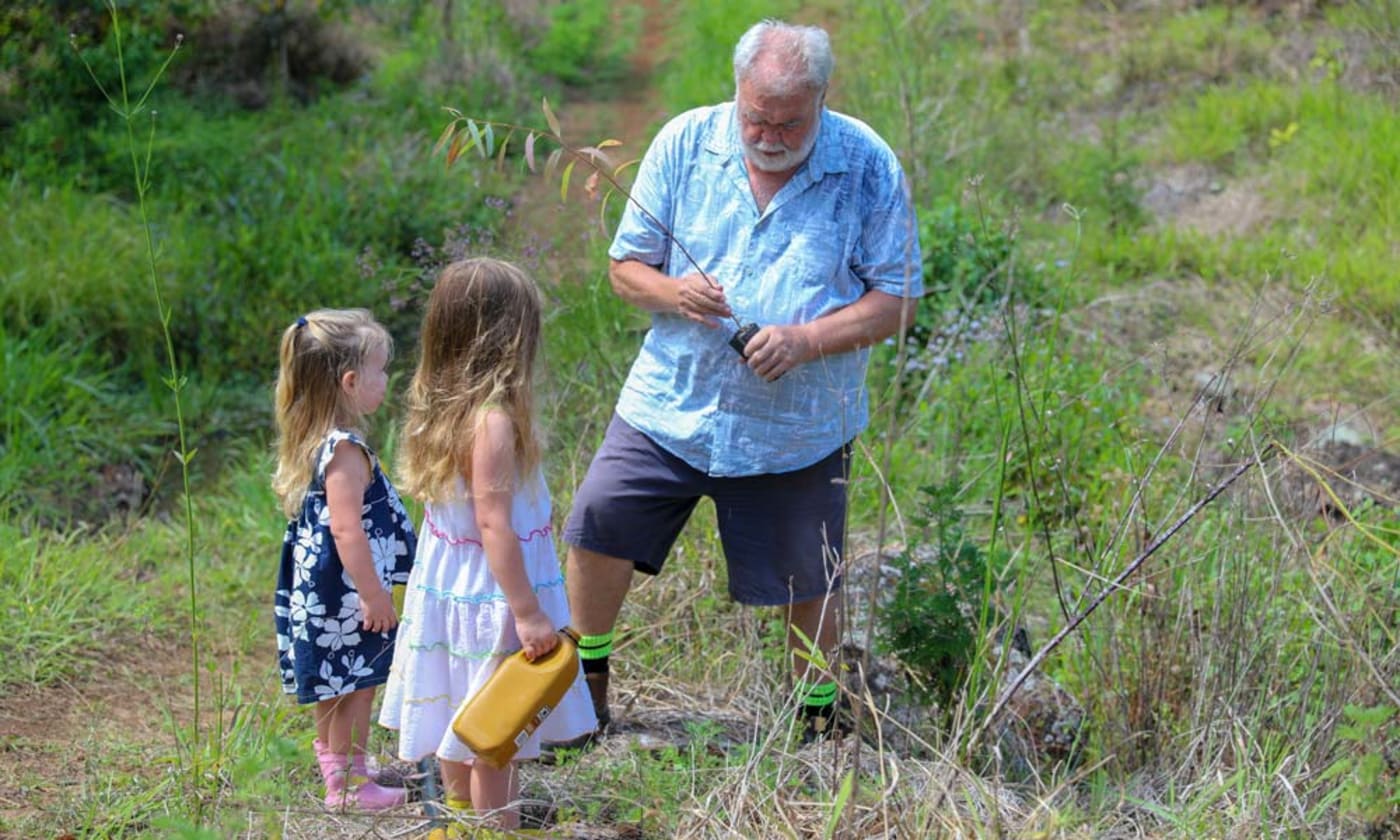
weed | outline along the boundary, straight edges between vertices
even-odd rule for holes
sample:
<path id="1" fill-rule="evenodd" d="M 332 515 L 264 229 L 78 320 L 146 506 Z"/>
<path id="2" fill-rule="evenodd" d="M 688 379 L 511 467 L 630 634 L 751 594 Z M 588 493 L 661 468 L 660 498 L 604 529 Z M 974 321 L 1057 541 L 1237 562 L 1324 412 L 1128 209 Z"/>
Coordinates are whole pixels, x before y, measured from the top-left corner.
<path id="1" fill-rule="evenodd" d="M 1339 807 L 1344 814 L 1368 825 L 1368 836 L 1384 836 L 1383 832 L 1400 828 L 1396 815 L 1400 813 L 1400 714 L 1396 708 L 1387 706 L 1364 707 L 1349 705 L 1343 710 L 1347 723 L 1338 728 L 1338 736 L 1349 753 L 1335 760 L 1322 774 L 1322 780 L 1338 783 Z"/>
<path id="2" fill-rule="evenodd" d="M 147 273 L 157 321 L 161 325 L 168 373 L 164 381 L 172 396 L 177 446 L 173 453 L 180 466 L 186 543 L 184 548 L 189 596 L 187 617 L 189 622 L 192 676 L 194 688 L 194 719 L 191 743 L 202 745 L 200 687 L 202 674 L 200 666 L 201 647 L 200 618 L 195 543 L 195 526 L 190 467 L 195 452 L 187 446 L 187 432 L 182 395 L 187 384 L 175 351 L 170 325 L 171 313 L 162 292 L 154 227 L 146 200 L 152 173 L 149 141 L 143 146 L 138 142 L 135 131 L 135 121 L 145 113 L 145 102 L 179 49 L 179 40 L 149 81 L 144 91 L 133 100 L 128 84 L 122 53 L 122 36 L 115 2 L 108 0 L 120 86 L 109 93 L 94 72 L 91 77 L 125 125 L 131 166 L 145 247 Z M 203 762 L 194 760 L 188 768 L 191 791 L 197 791 L 203 783 Z M 198 822 L 202 811 L 196 795 L 195 818 Z"/>
<path id="3" fill-rule="evenodd" d="M 971 540 L 964 529 L 955 488 L 934 486 L 923 488 L 923 503 L 912 523 L 920 530 L 917 543 L 905 549 L 891 564 L 897 578 L 887 599 L 880 604 L 877 637 L 883 649 L 897 657 L 907 670 L 918 693 L 942 709 L 945 717 L 949 716 L 985 638 L 985 631 L 996 619 L 988 614 L 992 601 L 990 585 L 1008 558 L 996 552 L 991 553 Z"/>
<path id="4" fill-rule="evenodd" d="M 920 241 L 927 244 L 922 269 L 926 292 L 913 323 L 905 334 L 907 369 L 914 371 L 942 370 L 962 357 L 969 344 L 990 337 L 989 323 L 1006 304 L 1011 291 L 1005 275 L 1015 247 L 1015 228 L 1009 223 L 995 228 L 963 209 L 961 204 L 949 203 L 919 213 Z M 876 358 L 877 365 L 895 362 L 888 350 Z M 1034 289 L 1018 289 L 1018 296 L 1038 297 Z"/>

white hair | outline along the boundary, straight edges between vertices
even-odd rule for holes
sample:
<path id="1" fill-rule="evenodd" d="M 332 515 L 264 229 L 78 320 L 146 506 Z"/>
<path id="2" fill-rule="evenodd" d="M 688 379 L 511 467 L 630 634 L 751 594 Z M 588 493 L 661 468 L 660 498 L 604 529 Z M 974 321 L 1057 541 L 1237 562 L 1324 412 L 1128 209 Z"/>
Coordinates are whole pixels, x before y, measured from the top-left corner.
<path id="1" fill-rule="evenodd" d="M 743 34 L 735 47 L 733 61 L 736 90 L 741 82 L 748 76 L 761 54 L 770 54 L 779 60 L 786 71 L 783 78 L 769 81 L 777 87 L 773 92 L 781 95 L 793 92 L 798 86 L 817 93 L 826 90 L 834 65 L 829 36 L 821 27 L 789 24 L 775 19 L 766 19 L 753 26 Z"/>

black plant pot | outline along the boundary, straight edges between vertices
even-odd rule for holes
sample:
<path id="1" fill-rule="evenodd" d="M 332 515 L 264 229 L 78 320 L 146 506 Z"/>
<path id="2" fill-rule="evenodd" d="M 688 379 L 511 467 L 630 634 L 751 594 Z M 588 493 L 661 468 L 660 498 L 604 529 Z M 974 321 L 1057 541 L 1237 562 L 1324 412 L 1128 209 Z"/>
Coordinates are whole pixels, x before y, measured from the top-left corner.
<path id="1" fill-rule="evenodd" d="M 747 344 L 761 328 L 755 323 L 748 323 L 743 325 L 733 334 L 729 340 L 729 344 L 742 357 L 746 359 L 747 357 L 745 350 Z"/>

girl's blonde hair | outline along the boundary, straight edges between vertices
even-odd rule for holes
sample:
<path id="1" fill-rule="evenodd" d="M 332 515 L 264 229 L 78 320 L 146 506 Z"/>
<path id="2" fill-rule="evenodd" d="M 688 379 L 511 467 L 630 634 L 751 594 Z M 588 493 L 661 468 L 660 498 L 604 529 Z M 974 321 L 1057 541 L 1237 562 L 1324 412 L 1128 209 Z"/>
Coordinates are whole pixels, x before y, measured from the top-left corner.
<path id="1" fill-rule="evenodd" d="M 540 448 L 533 424 L 533 378 L 541 331 L 541 294 L 531 276 L 508 262 L 487 258 L 472 258 L 451 263 L 441 271 L 429 298 L 421 329 L 421 356 L 407 395 L 407 415 L 399 447 L 398 484 L 407 493 L 425 501 L 441 501 L 456 496 L 456 478 L 461 475 L 470 487 L 472 449 L 485 410 L 495 408 L 506 412 L 514 422 L 516 460 L 521 475 L 529 475 L 540 464 Z"/>
<path id="2" fill-rule="evenodd" d="M 323 309 L 309 313 L 292 324 L 283 332 L 279 352 L 279 373 L 276 387 L 275 412 L 278 432 L 277 466 L 272 485 L 287 516 L 296 516 L 311 479 L 318 450 L 331 430 L 338 427 L 354 429 L 362 418 L 340 385 L 345 372 L 360 369 L 369 355 L 380 347 L 390 356 L 394 345 L 389 333 L 366 309 Z"/>

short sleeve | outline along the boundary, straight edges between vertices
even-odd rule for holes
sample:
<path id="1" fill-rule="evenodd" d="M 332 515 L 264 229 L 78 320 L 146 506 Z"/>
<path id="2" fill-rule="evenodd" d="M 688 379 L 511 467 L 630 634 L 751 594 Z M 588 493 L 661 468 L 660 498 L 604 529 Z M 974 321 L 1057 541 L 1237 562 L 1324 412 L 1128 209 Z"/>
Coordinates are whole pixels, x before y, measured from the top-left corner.
<path id="1" fill-rule="evenodd" d="M 361 449 L 373 469 L 377 467 L 377 461 L 373 452 L 363 440 L 356 433 L 341 429 L 335 429 L 328 436 L 319 453 L 313 476 L 313 481 L 316 486 L 324 487 L 326 471 L 334 455 L 336 448 L 340 442 L 349 441 Z"/>
<path id="2" fill-rule="evenodd" d="M 679 117 L 663 127 L 650 144 L 639 165 L 636 177 L 628 190 L 629 196 L 608 255 L 615 260 L 636 260 L 652 266 L 663 266 L 668 252 L 675 194 L 673 181 L 681 166 L 681 121 Z"/>
<path id="3" fill-rule="evenodd" d="M 900 297 L 918 297 L 923 294 L 922 263 L 917 221 L 908 182 L 897 159 L 887 146 L 881 145 L 880 165 L 872 167 L 866 185 L 868 210 L 860 236 L 853 268 L 867 288 Z"/>

